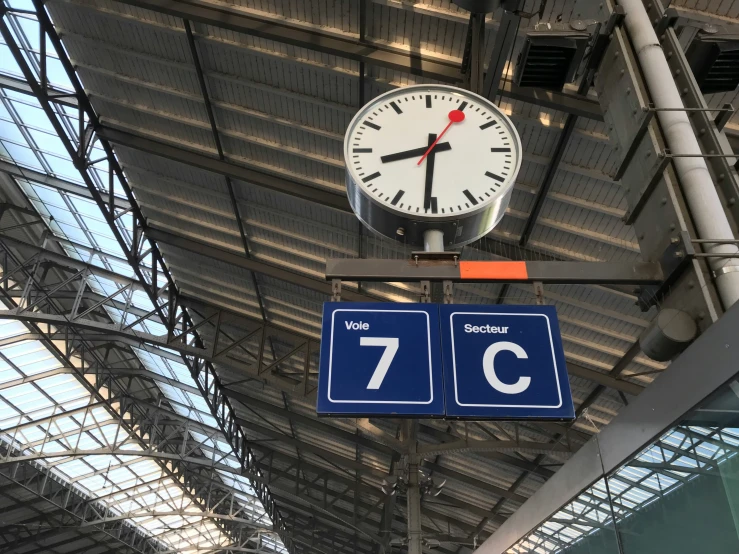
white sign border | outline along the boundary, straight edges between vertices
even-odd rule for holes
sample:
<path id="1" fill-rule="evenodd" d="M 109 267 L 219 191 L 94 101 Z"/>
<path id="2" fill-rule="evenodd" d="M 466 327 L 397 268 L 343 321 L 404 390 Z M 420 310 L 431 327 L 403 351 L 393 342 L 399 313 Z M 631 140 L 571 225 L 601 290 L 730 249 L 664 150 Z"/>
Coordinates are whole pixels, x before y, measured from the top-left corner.
<path id="1" fill-rule="evenodd" d="M 423 310 L 384 310 L 362 309 L 345 309 L 341 308 L 333 311 L 331 321 L 331 331 L 329 352 L 327 398 L 330 403 L 339 404 L 383 404 L 406 405 L 429 405 L 433 403 L 434 399 L 433 364 L 430 324 L 430 318 L 428 312 Z M 379 313 L 418 313 L 422 314 L 426 317 L 429 364 L 430 401 L 383 401 L 379 400 L 375 401 L 367 400 L 335 400 L 331 398 L 331 385 L 335 321 L 335 315 L 339 312 L 357 312 L 366 313 L 370 312 Z"/>
<path id="2" fill-rule="evenodd" d="M 455 401 L 458 406 L 463 407 L 513 408 L 546 409 L 559 409 L 563 406 L 562 389 L 560 381 L 549 316 L 544 314 L 497 312 L 453 312 L 450 316 L 450 330 L 452 350 L 451 350 L 453 366 L 454 389 Z M 467 404 L 459 402 L 457 380 L 456 351 L 454 343 L 454 334 L 453 317 L 456 315 L 472 315 L 541 317 L 545 318 L 549 335 L 552 357 L 559 401 L 559 405 L 524 405 L 502 404 Z"/>

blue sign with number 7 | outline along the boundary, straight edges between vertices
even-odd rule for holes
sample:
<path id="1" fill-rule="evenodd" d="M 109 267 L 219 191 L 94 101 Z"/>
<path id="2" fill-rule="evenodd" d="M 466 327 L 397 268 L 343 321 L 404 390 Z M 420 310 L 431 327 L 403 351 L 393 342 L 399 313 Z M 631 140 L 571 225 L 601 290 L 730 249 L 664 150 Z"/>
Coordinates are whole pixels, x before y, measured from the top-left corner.
<path id="1" fill-rule="evenodd" d="M 432 417 L 444 415 L 443 381 L 440 342 L 439 309 L 435 304 L 363 303 L 326 303 L 324 307 L 317 408 L 318 415 L 374 415 Z"/>

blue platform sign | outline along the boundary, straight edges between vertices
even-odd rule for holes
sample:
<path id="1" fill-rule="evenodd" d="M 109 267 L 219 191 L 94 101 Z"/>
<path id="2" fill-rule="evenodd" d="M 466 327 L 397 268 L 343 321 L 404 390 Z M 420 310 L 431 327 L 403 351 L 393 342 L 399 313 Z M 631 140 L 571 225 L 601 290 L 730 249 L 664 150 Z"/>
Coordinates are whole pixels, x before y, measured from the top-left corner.
<path id="1" fill-rule="evenodd" d="M 444 402 L 438 305 L 428 304 L 367 303 L 324 303 L 317 409 L 318 415 L 370 415 L 374 414 L 423 417 L 444 415 Z"/>
<path id="2" fill-rule="evenodd" d="M 574 411 L 566 368 L 563 348 L 555 308 L 551 306 L 507 306 L 441 305 L 440 310 L 444 364 L 446 411 L 448 417 L 483 419 L 533 419 L 566 420 L 574 419 Z"/>

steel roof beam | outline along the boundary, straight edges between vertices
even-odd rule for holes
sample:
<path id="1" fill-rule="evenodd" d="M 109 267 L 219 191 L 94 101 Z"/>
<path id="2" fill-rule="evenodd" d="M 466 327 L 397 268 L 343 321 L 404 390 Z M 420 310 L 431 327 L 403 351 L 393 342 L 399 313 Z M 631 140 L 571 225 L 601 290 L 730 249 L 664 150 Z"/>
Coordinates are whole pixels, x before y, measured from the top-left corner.
<path id="1" fill-rule="evenodd" d="M 189 20 L 185 19 L 184 24 L 189 48 L 197 76 L 202 98 L 211 128 L 213 138 L 218 154 L 219 160 L 226 161 L 207 85 Z M 251 258 L 251 252 L 238 202 L 236 198 L 233 184 L 230 177 L 224 176 L 225 184 L 229 195 L 229 199 L 233 212 L 246 258 Z M 268 319 L 265 310 L 263 299 L 255 272 L 250 270 L 249 275 L 255 294 L 261 316 L 264 321 Z"/>
<path id="2" fill-rule="evenodd" d="M 87 187 L 78 184 L 27 168 L 23 168 L 14 164 L 0 160 L 0 171 L 9 175 L 15 178 L 24 179 L 42 184 L 43 185 L 78 196 L 89 199 L 93 199 L 92 195 Z M 122 209 L 127 209 L 131 206 L 126 198 L 116 197 L 115 204 Z M 107 204 L 111 202 L 108 194 L 104 192 L 99 192 Z"/>
<path id="3" fill-rule="evenodd" d="M 542 182 L 536 193 L 533 205 L 520 236 L 519 242 L 520 246 L 526 246 L 540 213 L 547 195 L 556 175 L 578 120 L 578 115 L 569 113 L 555 147 L 554 153 L 548 165 Z M 598 26 L 597 33 L 591 41 L 590 56 L 587 61 L 587 67 L 578 87 L 577 96 L 586 98 L 594 77 L 610 39 L 610 35 L 614 27 L 624 18 L 623 10 L 614 13 L 605 25 L 603 31 Z"/>
<path id="4" fill-rule="evenodd" d="M 354 495 L 368 495 L 381 498 L 385 495 L 378 491 L 360 483 L 356 483 L 351 479 L 334 474 L 329 479 L 346 488 L 343 493 L 332 490 L 330 491 L 335 499 L 328 504 L 333 505 L 336 512 L 346 517 L 352 517 L 353 513 L 348 510 L 334 505 L 338 499 L 351 504 L 354 498 L 341 498 L 346 492 L 350 492 Z M 462 510 L 467 510 L 478 516 L 489 515 L 487 510 L 466 504 L 462 501 L 448 495 L 442 494 L 435 498 L 441 502 L 452 505 Z M 426 503 L 424 514 L 431 519 L 433 516 L 440 517 L 469 532 L 473 529 L 472 526 L 452 516 L 445 515 L 433 509 L 433 503 Z M 358 501 L 358 506 L 367 514 L 374 514 L 381 522 L 383 517 L 383 510 L 379 508 L 379 501 L 373 506 Z M 273 468 L 270 474 L 295 483 L 295 476 L 288 473 L 282 472 Z M 311 489 L 320 495 L 322 491 L 319 486 L 313 483 L 303 481 L 298 487 L 304 486 L 305 490 Z M 327 471 L 307 463 L 305 469 L 320 475 Z M 295 462 L 294 463 L 297 467 L 297 458 L 274 452 L 272 452 Z M 395 516 L 393 520 L 405 525 L 405 518 Z M 498 524 L 505 521 L 505 517 L 499 516 L 494 518 Z M 320 507 L 321 503 L 317 499 L 313 499 L 313 503 Z M 439 531 L 429 526 L 428 529 L 433 532 Z M 294 497 L 293 493 L 288 492 L 287 494 Z M 271 484 L 276 481 L 270 478 Z M 311 503 L 310 499 L 305 501 Z M 401 499 L 400 503 L 405 504 Z"/>
<path id="5" fill-rule="evenodd" d="M 224 161 L 127 132 L 100 125 L 98 129 L 99 136 L 113 143 L 145 152 L 201 169 L 240 180 L 271 190 L 347 212 L 352 212 L 347 198 L 343 195 L 314 188 L 280 177 L 271 175 L 228 162 Z"/>
<path id="6" fill-rule="evenodd" d="M 251 169 L 226 161 L 222 161 L 204 154 L 155 140 L 137 134 L 102 125 L 98 130 L 99 135 L 113 143 L 214 173 L 231 177 L 270 190 L 312 202 L 348 213 L 353 213 L 346 197 L 342 192 L 315 188 L 287 177 L 269 174 L 257 169 Z M 602 237 L 587 236 L 590 240 L 604 241 Z M 497 241 L 485 238 L 479 243 L 494 243 Z M 541 254 L 529 256 L 532 260 L 541 258 Z M 501 239 L 512 243 L 513 239 Z"/>
<path id="7" fill-rule="evenodd" d="M 145 231 L 148 237 L 162 244 L 166 244 L 213 259 L 234 265 L 238 267 L 263 274 L 311 290 L 325 294 L 329 298 L 332 293 L 330 283 L 289 271 L 274 265 L 253 259 L 249 259 L 242 255 L 227 251 L 205 243 L 186 238 L 158 228 L 150 227 Z M 349 290 L 342 290 L 342 297 L 347 300 L 356 301 L 377 301 L 364 294 L 353 292 Z"/>
<path id="8" fill-rule="evenodd" d="M 336 56 L 375 66 L 429 78 L 450 84 L 460 84 L 463 79 L 461 68 L 457 63 L 438 61 L 410 52 L 404 52 L 382 45 L 357 38 L 342 37 L 316 29 L 308 29 L 278 19 L 263 17 L 226 6 L 218 6 L 199 0 L 187 0 L 175 3 L 168 0 L 124 0 L 124 3 L 185 19 L 237 32 Z M 523 89 L 510 84 L 499 91 L 505 96 L 550 108 L 602 120 L 601 108 L 592 100 L 579 98 L 567 93 Z"/>
<path id="9" fill-rule="evenodd" d="M 281 440 L 294 447 L 325 459 L 326 461 L 340 465 L 351 471 L 356 471 L 369 477 L 384 479 L 387 475 L 387 471 L 368 466 L 351 458 L 329 452 L 324 449 L 297 439 L 293 439 L 281 433 L 246 420 L 239 420 L 241 425 L 259 434 L 274 439 Z M 508 493 L 506 489 L 481 481 L 474 477 L 468 476 L 454 470 L 444 467 L 432 462 L 424 461 L 423 465 L 437 473 L 466 484 L 480 488 L 498 496 L 505 496 L 521 503 L 525 501 L 526 497 L 520 495 Z M 541 443 L 541 447 L 547 447 L 548 443 Z M 500 442 L 504 444 L 505 440 Z"/>

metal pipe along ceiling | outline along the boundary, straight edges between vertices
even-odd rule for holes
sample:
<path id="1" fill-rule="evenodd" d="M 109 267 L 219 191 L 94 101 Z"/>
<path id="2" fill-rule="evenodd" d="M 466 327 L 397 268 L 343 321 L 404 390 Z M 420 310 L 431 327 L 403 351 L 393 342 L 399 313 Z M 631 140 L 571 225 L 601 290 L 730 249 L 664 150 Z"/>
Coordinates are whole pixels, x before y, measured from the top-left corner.
<path id="1" fill-rule="evenodd" d="M 708 169 L 704 157 L 678 157 L 682 154 L 695 154 L 701 151 L 686 111 L 659 111 L 658 116 L 669 148 L 676 157 L 674 165 L 700 238 L 730 240 L 735 238 Z M 684 106 L 662 49 L 649 17 L 641 0 L 616 0 L 625 10 L 625 24 L 637 54 L 652 100 L 657 108 L 680 108 Z M 716 275 L 716 284 L 726 310 L 739 299 L 739 260 L 712 256 L 710 263 Z M 707 250 L 713 254 L 736 254 L 738 250 L 735 244 L 708 245 Z"/>

